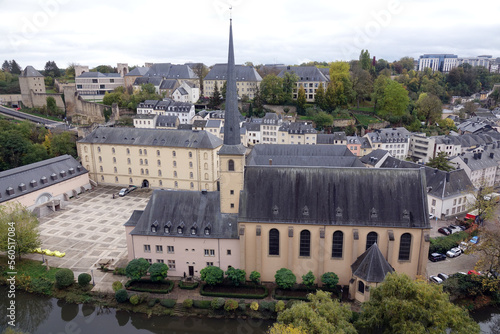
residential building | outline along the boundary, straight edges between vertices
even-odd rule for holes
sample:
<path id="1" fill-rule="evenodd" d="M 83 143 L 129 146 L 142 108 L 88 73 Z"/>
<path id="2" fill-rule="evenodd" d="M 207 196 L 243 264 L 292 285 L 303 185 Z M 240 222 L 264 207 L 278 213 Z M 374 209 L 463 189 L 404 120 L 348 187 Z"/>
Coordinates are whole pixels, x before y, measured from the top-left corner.
<path id="1" fill-rule="evenodd" d="M 248 141 L 246 146 L 254 145 L 262 143 L 261 142 L 261 125 L 262 119 L 257 119 L 261 122 L 259 122 L 255 119 L 253 119 L 249 122 L 242 123 L 244 124 L 242 125 L 246 128 Z"/>
<path id="2" fill-rule="evenodd" d="M 195 103 L 199 100 L 200 96 L 200 89 L 194 84 L 190 82 L 186 81 L 183 81 L 180 86 L 175 89 L 172 94 L 172 98 L 174 101 L 188 103 Z"/>
<path id="3" fill-rule="evenodd" d="M 362 154 L 361 147 L 361 143 L 360 136 L 359 138 L 356 134 L 355 136 L 347 136 L 346 138 L 347 144 L 346 144 L 349 150 L 356 156 L 361 156 Z"/>
<path id="4" fill-rule="evenodd" d="M 261 130 L 262 144 L 278 144 L 278 132 L 282 122 L 280 115 L 273 113 L 266 113 L 262 120 Z"/>
<path id="5" fill-rule="evenodd" d="M 192 120 L 195 115 L 195 108 L 192 103 L 182 102 L 177 102 L 168 98 L 166 98 L 160 101 L 154 100 L 147 100 L 142 103 L 139 103 L 137 107 L 137 115 L 146 114 L 155 114 L 169 116 L 174 116 L 178 117 L 180 124 L 189 124 Z"/>
<path id="6" fill-rule="evenodd" d="M 0 172 L 0 204 L 5 204 L 15 202 L 22 204 L 39 216 L 43 216 L 50 212 L 64 208 L 66 203 L 71 197 L 75 197 L 79 194 L 91 188 L 88 171 L 84 168 L 72 157 L 68 155 L 61 156 Z"/>
<path id="7" fill-rule="evenodd" d="M 79 76 L 75 78 L 76 89 L 78 93 L 82 96 L 100 96 L 102 97 L 106 92 L 111 93 L 116 88 L 124 85 L 124 80 L 119 73 L 111 73 L 89 72 L 84 72 Z"/>
<path id="8" fill-rule="evenodd" d="M 251 66 L 235 65 L 236 81 L 238 98 L 242 98 L 246 96 L 250 99 L 254 99 L 256 90 L 260 85 L 262 78 L 255 69 L 255 68 Z M 220 93 L 227 79 L 228 74 L 227 69 L 227 64 L 215 64 L 203 80 L 203 95 L 206 97 L 213 95 L 216 84 Z"/>
<path id="9" fill-rule="evenodd" d="M 485 152 L 483 148 L 478 148 L 465 153 L 464 153 L 450 159 L 450 162 L 454 164 L 459 168 L 464 169 L 472 184 L 477 188 L 486 186 L 489 187 L 493 187 L 497 176 L 498 164 L 498 155 L 500 152 Z"/>
<path id="10" fill-rule="evenodd" d="M 426 68 L 431 68 L 433 72 L 438 71 L 444 72 L 448 72 L 455 67 L 458 66 L 457 61 L 457 55 L 449 54 L 425 54 L 420 56 L 419 60 L 418 71 L 422 71 Z"/>
<path id="11" fill-rule="evenodd" d="M 368 133 L 364 136 L 369 140 L 371 145 L 373 149 L 381 149 L 386 150 L 394 157 L 400 159 L 405 159 L 408 153 L 409 145 L 410 132 L 403 127 L 399 127 L 397 128 L 387 128 L 378 130 Z"/>
<path id="12" fill-rule="evenodd" d="M 316 145 L 317 137 L 317 132 L 312 126 L 312 124 L 305 122 L 282 122 L 279 128 L 278 133 L 278 140 L 279 144 L 289 144 Z"/>
<path id="13" fill-rule="evenodd" d="M 359 159 L 366 167 L 371 168 L 380 168 L 387 158 L 391 156 L 389 152 L 385 150 L 381 149 L 376 149 L 369 153 L 370 154 L 365 155 Z"/>
<path id="14" fill-rule="evenodd" d="M 220 120 L 216 119 L 210 119 L 208 120 L 207 120 L 205 125 L 204 128 L 206 131 L 220 138 L 221 139 L 223 139 L 223 137 L 221 133 L 221 131 L 223 128 L 222 124 L 224 123 Z"/>
<path id="15" fill-rule="evenodd" d="M 343 146 L 347 145 L 347 137 L 345 133 L 346 132 L 335 132 L 331 134 L 318 134 L 317 137 L 317 144 L 342 145 Z"/>
<path id="16" fill-rule="evenodd" d="M 277 75 L 282 78 L 285 76 L 285 73 L 291 73 L 297 75 L 297 80 L 296 87 L 293 92 L 293 99 L 297 98 L 298 91 L 301 87 L 305 90 L 307 102 L 314 102 L 315 98 L 315 95 L 320 83 L 323 85 L 323 89 L 326 90 L 329 80 L 322 72 L 322 71 L 315 66 L 289 66 Z"/>
<path id="17" fill-rule="evenodd" d="M 457 58 L 457 65 L 468 64 L 472 66 L 473 67 L 482 66 L 489 70 L 490 68 L 490 64 L 493 60 L 491 55 L 480 55 L 482 56 L 472 57 L 461 57 Z"/>
<path id="18" fill-rule="evenodd" d="M 19 76 L 19 84 L 21 92 L 21 96 L 23 104 L 30 108 L 34 107 L 31 96 L 31 92 L 45 94 L 46 92 L 45 85 L 44 76 L 39 73 L 33 66 L 27 66 L 21 73 Z"/>
<path id="19" fill-rule="evenodd" d="M 134 83 L 137 78 L 142 77 L 149 71 L 149 67 L 137 67 L 123 76 L 124 80 L 124 83 L 125 87 L 132 87 Z"/>
<path id="20" fill-rule="evenodd" d="M 100 184 L 107 184 L 123 186 L 132 185 L 155 188 L 201 191 L 203 189 L 210 191 L 217 189 L 219 159 L 217 154 L 223 142 L 213 135 L 204 131 L 127 128 L 98 127 L 93 132 L 83 139 L 77 142 L 77 149 L 83 165 L 89 172 L 90 178 Z"/>
<path id="21" fill-rule="evenodd" d="M 143 76 L 141 77 L 137 77 L 133 83 L 132 87 L 133 87 L 134 91 L 140 91 L 143 85 L 150 84 L 154 86 L 156 94 L 160 94 L 160 87 L 162 83 L 164 80 L 160 77 L 151 77 Z"/>

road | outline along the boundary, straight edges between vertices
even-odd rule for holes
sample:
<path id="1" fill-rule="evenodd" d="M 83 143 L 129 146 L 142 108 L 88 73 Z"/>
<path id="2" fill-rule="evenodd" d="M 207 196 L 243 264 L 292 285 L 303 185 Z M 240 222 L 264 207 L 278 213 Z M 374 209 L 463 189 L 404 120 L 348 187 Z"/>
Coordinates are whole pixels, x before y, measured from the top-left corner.
<path id="1" fill-rule="evenodd" d="M 48 128 L 57 128 L 63 130 L 72 130 L 76 131 L 76 128 L 70 126 L 63 122 L 59 122 L 32 115 L 25 113 L 9 108 L 0 105 L 0 113 L 17 119 L 26 120 L 30 121 L 34 123 L 41 124 Z"/>

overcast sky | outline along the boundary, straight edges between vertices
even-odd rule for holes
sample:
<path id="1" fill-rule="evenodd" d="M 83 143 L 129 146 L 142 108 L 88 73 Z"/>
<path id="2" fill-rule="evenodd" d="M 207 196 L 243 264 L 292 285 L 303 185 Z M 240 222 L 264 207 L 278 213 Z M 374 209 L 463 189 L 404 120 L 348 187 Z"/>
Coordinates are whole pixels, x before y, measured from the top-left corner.
<path id="1" fill-rule="evenodd" d="M 423 53 L 450 53 L 462 56 L 492 55 L 500 58 L 500 0 L 488 0 L 464 3 L 456 0 L 352 0 L 348 1 L 316 0 L 304 1 L 286 0 L 184 0 L 180 1 L 118 0 L 0 0 L 0 61 L 14 59 L 23 67 L 30 65 L 42 70 L 47 60 L 54 60 L 61 69 L 72 63 L 94 67 L 100 64 L 115 65 L 120 62 L 143 66 L 145 62 L 169 62 L 173 63 L 200 62 L 210 65 L 227 61 L 229 7 L 232 3 L 233 28 L 236 62 L 299 64 L 310 60 L 325 61 L 358 59 L 361 49 L 368 49 L 371 55 L 391 61 L 407 56 L 416 58 Z"/>

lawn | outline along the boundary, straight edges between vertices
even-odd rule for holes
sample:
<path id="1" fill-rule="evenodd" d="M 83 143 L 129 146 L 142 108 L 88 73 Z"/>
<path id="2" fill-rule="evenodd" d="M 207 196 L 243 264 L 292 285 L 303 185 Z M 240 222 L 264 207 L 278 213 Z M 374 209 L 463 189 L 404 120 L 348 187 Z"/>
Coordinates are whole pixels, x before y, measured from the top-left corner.
<path id="1" fill-rule="evenodd" d="M 371 123 L 376 123 L 380 122 L 378 119 L 372 116 L 361 114 L 354 114 L 355 118 L 357 119 L 358 123 L 362 124 L 363 126 L 367 126 Z"/>
<path id="2" fill-rule="evenodd" d="M 60 270 L 60 268 L 51 268 L 48 272 L 45 265 L 40 261 L 36 261 L 27 259 L 17 260 L 16 258 L 15 268 L 15 272 L 16 270 L 18 276 L 23 275 L 31 277 L 44 277 L 53 282 L 55 282 L 55 276 L 56 272 Z M 7 263 L 7 259 L 6 256 L 0 256 L 1 263 Z M 7 268 L 3 266 L 2 271 L 2 276 L 7 272 Z M 50 260 L 49 265 L 50 267 Z"/>

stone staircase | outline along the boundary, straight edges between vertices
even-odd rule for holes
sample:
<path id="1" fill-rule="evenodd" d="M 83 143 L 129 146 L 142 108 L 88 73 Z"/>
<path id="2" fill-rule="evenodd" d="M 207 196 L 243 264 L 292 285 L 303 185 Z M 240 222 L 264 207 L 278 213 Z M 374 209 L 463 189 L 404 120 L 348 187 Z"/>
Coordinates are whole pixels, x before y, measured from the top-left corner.
<path id="1" fill-rule="evenodd" d="M 182 304 L 183 303 L 176 303 L 176 304 L 172 310 L 173 310 L 172 315 L 173 316 L 181 317 L 185 316 L 185 310 Z"/>

